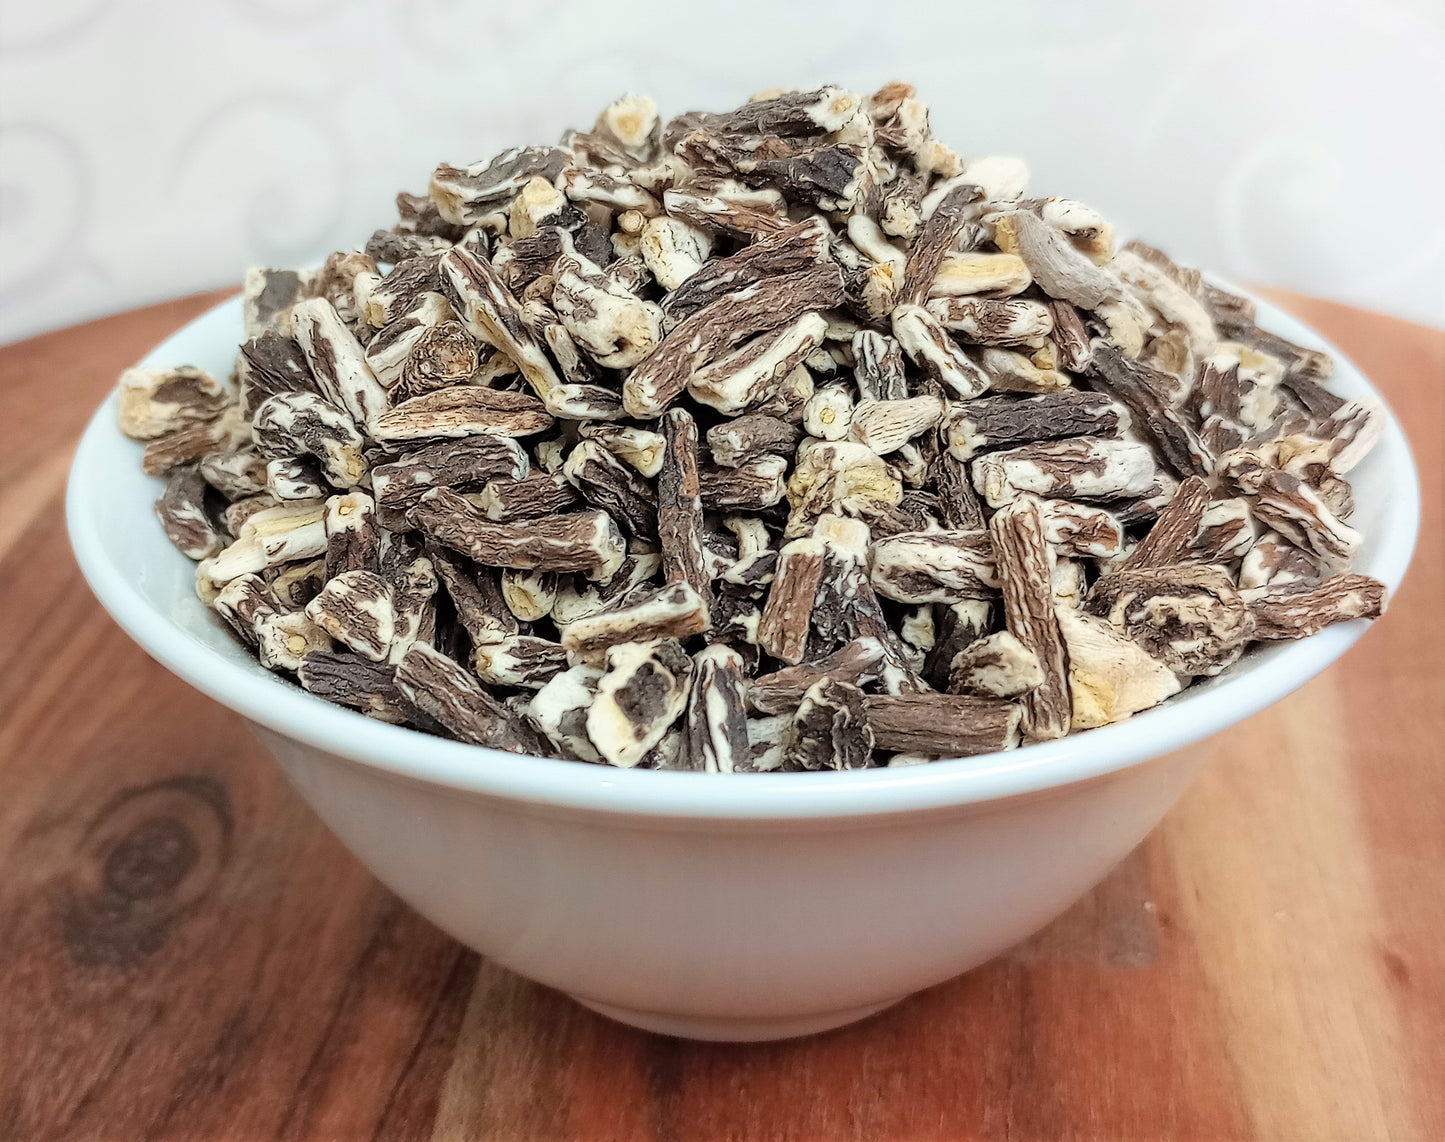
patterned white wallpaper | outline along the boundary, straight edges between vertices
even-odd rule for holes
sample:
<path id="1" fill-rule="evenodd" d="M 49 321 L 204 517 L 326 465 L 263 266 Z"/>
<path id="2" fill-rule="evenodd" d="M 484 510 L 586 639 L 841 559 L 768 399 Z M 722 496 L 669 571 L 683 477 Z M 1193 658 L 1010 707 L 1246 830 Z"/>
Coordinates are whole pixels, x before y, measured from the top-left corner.
<path id="1" fill-rule="evenodd" d="M 733 105 L 760 86 L 836 81 L 863 90 L 900 76 L 916 83 L 933 106 L 935 130 L 966 154 L 1017 153 L 1031 160 L 1036 190 L 1085 199 L 1131 232 L 1235 278 L 1275 283 L 1445 325 L 1445 5 L 1436 0 L 1222 0 L 1205 5 L 1126 0 L 989 3 L 742 0 L 721 4 L 615 0 L 0 0 L 0 341 L 236 279 L 248 263 L 299 263 L 359 242 L 390 220 L 395 189 L 422 190 L 436 160 L 469 161 L 516 142 L 552 138 L 627 88 L 653 94 L 665 111 Z"/>

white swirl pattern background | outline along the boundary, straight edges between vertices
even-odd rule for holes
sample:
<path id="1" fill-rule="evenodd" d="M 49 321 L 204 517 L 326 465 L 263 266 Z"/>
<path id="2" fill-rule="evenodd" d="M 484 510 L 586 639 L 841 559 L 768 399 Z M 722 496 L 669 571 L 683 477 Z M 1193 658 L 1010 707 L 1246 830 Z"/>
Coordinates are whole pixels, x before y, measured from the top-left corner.
<path id="1" fill-rule="evenodd" d="M 485 0 L 158 0 L 122 5 L 110 0 L 0 0 L 0 341 L 237 279 L 246 264 L 307 262 L 389 223 L 396 189 L 421 190 L 436 160 L 469 161 L 513 143 L 553 137 L 626 89 L 650 92 L 667 111 L 732 104 L 763 85 L 836 81 L 864 90 L 897 76 L 915 81 L 934 108 L 935 130 L 967 154 L 1016 153 L 1030 158 L 1036 190 L 1086 199 L 1131 231 L 1229 276 L 1304 290 L 1442 325 L 1445 318 L 1445 15 L 1439 0 L 1222 0 L 1210 5 L 1161 5 L 1139 0 L 908 3 L 738 0 L 727 4 L 545 0 L 506 4 Z"/>

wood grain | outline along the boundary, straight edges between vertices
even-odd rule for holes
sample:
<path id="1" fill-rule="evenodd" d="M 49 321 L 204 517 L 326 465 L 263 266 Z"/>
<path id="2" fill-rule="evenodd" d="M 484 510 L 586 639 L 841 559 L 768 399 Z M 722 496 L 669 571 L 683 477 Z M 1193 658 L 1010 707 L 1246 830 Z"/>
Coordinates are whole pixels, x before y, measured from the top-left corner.
<path id="1" fill-rule="evenodd" d="M 1197 747 L 1211 763 L 1162 827 L 1101 886 L 1052 927 L 997 961 L 853 1028 L 805 1041 L 748 1047 L 690 1044 L 623 1029 L 481 960 L 433 929 L 379 886 L 299 801 L 237 719 L 153 665 L 92 602 L 64 542 L 60 494 L 72 441 L 120 368 L 217 298 L 207 294 L 0 348 L 0 948 L 0 1139 L 1079 1139 L 1424 1139 L 1445 1136 L 1445 824 L 1442 484 L 1445 476 L 1445 333 L 1294 295 L 1279 300 L 1346 350 L 1388 395 L 1411 435 L 1426 492 L 1426 528 L 1412 571 L 1386 618 L 1345 660 L 1283 703 Z"/>

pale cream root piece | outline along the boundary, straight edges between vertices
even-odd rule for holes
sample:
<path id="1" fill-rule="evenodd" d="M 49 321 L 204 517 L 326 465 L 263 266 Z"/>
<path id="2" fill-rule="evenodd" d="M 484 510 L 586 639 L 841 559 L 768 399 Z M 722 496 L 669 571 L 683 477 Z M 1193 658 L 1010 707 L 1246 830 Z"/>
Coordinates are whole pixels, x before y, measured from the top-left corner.
<path id="1" fill-rule="evenodd" d="M 1182 690 L 1180 679 L 1132 640 L 1118 635 L 1106 621 L 1062 606 L 1056 610 L 1058 622 L 1068 653 L 1068 673 L 1072 712 L 1072 727 L 1077 731 L 1119 722 L 1164 700 Z"/>
<path id="2" fill-rule="evenodd" d="M 138 440 L 153 440 L 184 427 L 213 421 L 224 411 L 233 396 L 228 387 L 203 370 L 188 365 L 177 368 L 133 367 L 122 372 L 118 384 L 118 417 L 120 429 L 125 435 Z"/>
<path id="3" fill-rule="evenodd" d="M 1007 630 L 989 635 L 961 651 L 953 659 L 950 670 L 950 692 L 1004 698 L 1018 698 L 1042 685 L 1045 679 L 1044 669 L 1037 655 Z"/>
<path id="4" fill-rule="evenodd" d="M 556 674 L 541 687 L 529 702 L 526 715 L 531 724 L 566 756 L 599 764 L 604 759 L 586 735 L 586 718 L 603 671 L 599 668 L 584 664 L 578 664 Z"/>
<path id="5" fill-rule="evenodd" d="M 626 769 L 638 765 L 652 748 L 660 743 L 686 707 L 693 663 L 673 639 L 659 642 L 630 642 L 608 647 L 605 658 L 606 666 L 586 718 L 587 735 L 595 748 L 607 763 Z"/>
<path id="6" fill-rule="evenodd" d="M 803 405 L 803 426 L 808 435 L 818 439 L 834 441 L 848 437 L 854 406 L 850 385 L 830 385 L 817 390 Z"/>
<path id="7" fill-rule="evenodd" d="M 930 287 L 930 298 L 964 297 L 982 294 L 1010 296 L 1022 293 L 1034 282 L 1023 259 L 1012 253 L 955 252 L 946 254 Z"/>
<path id="8" fill-rule="evenodd" d="M 787 484 L 787 496 L 791 509 L 786 534 L 790 537 L 806 534 L 820 515 L 827 513 L 850 514 L 896 507 L 903 497 L 903 485 L 884 461 L 864 445 L 846 441 L 819 442 L 799 448 L 796 464 Z"/>
<path id="9" fill-rule="evenodd" d="M 937 396 L 922 395 L 898 400 L 881 400 L 865 399 L 852 408 L 847 436 L 881 457 L 895 452 L 909 442 L 935 426 L 943 415 L 945 402 Z"/>
<path id="10" fill-rule="evenodd" d="M 300 612 L 284 612 L 258 618 L 255 629 L 258 645 L 258 656 L 261 664 L 270 670 L 298 671 L 308 654 L 332 650 L 332 640 L 323 629 Z"/>
<path id="11" fill-rule="evenodd" d="M 649 219 L 641 233 L 640 252 L 648 268 L 665 290 L 675 290 L 702 268 L 712 252 L 712 240 L 708 233 L 681 220 L 664 216 Z"/>

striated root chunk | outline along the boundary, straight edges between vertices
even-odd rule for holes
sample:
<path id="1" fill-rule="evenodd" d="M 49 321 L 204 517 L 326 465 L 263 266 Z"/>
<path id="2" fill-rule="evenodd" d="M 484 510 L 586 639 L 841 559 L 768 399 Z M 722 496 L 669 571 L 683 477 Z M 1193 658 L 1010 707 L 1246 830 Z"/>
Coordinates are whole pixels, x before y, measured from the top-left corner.
<path id="1" fill-rule="evenodd" d="M 745 771 L 749 768 L 749 744 L 743 695 L 748 688 L 744 659 L 735 649 L 715 643 L 694 656 L 693 680 L 683 730 L 685 767 L 703 772 L 726 773 Z"/>
<path id="2" fill-rule="evenodd" d="M 988 698 L 928 692 L 896 695 L 869 695 L 864 698 L 867 718 L 878 749 L 943 758 L 961 757 L 1015 748 L 1019 743 L 1021 708 L 1017 703 Z"/>
<path id="3" fill-rule="evenodd" d="M 374 662 L 386 661 L 395 631 L 395 616 L 390 585 L 375 572 L 357 570 L 344 572 L 327 582 L 318 595 L 308 603 L 305 609 L 306 616 L 333 638 L 358 654 Z"/>
<path id="4" fill-rule="evenodd" d="M 973 485 L 991 507 L 1000 508 L 1026 494 L 1056 498 L 1110 501 L 1151 494 L 1155 490 L 1156 472 L 1154 457 L 1147 446 L 1132 441 L 1079 437 L 1071 439 L 1031 444 L 982 456 L 972 462 Z"/>
<path id="5" fill-rule="evenodd" d="M 122 372 L 118 385 L 118 417 L 120 430 L 129 438 L 146 441 L 154 440 L 183 428 L 213 421 L 225 411 L 232 398 L 231 390 L 202 369 L 184 365 L 178 368 L 133 367 Z"/>
<path id="6" fill-rule="evenodd" d="M 1311 636 L 1333 623 L 1360 618 L 1374 619 L 1385 612 L 1384 584 L 1367 576 L 1351 573 L 1333 576 L 1317 584 L 1293 583 L 1246 592 L 1256 638 L 1274 640 L 1296 639 Z"/>
<path id="7" fill-rule="evenodd" d="M 885 657 L 885 647 L 876 637 L 859 637 L 825 657 L 785 668 L 752 680 L 747 689 L 748 701 L 752 708 L 764 714 L 785 714 L 795 710 L 808 690 L 819 681 L 828 678 L 861 686 L 877 679 L 879 665 Z"/>
<path id="8" fill-rule="evenodd" d="M 1048 545 L 1038 504 L 1030 498 L 1018 500 L 1000 509 L 990 521 L 1008 631 L 1035 656 L 1043 671 L 1043 681 L 1024 697 L 1024 729 L 1031 739 L 1044 740 L 1065 736 L 1070 728 L 1070 707 L 1065 652 L 1054 605 L 1052 578 L 1054 556 Z"/>
<path id="9" fill-rule="evenodd" d="M 657 529 L 660 542 L 664 575 L 669 582 L 686 582 L 710 607 L 711 603 L 711 579 L 704 560 L 703 539 L 703 506 L 698 469 L 698 431 L 693 417 L 683 409 L 668 410 L 662 420 L 665 445 L 657 488 Z"/>
<path id="10" fill-rule="evenodd" d="M 552 296 L 552 302 L 563 324 L 582 349 L 600 365 L 610 368 L 629 368 L 647 357 L 662 339 L 662 312 L 655 304 L 643 300 L 603 272 L 600 267 L 571 248 L 571 241 L 564 239 L 564 249 L 552 268 L 556 281 Z"/>
<path id="11" fill-rule="evenodd" d="M 1249 610 L 1227 574 L 1209 565 L 1179 565 L 1170 567 L 1118 571 L 1102 577 L 1091 590 L 1086 605 L 1089 612 L 1106 618 L 1117 632 L 1134 640 L 1159 662 L 1182 676 L 1215 675 L 1238 659 L 1253 631 Z"/>
<path id="12" fill-rule="evenodd" d="M 479 678 L 492 685 L 539 690 L 568 667 L 567 653 L 562 646 L 552 641 L 532 636 L 513 635 L 497 642 L 479 644 L 474 648 L 473 667 Z"/>
<path id="13" fill-rule="evenodd" d="M 999 582 L 995 568 L 994 542 L 987 531 L 954 531 L 938 529 L 925 531 L 899 533 L 874 543 L 871 550 L 871 581 L 879 594 L 899 602 L 914 604 L 958 602 L 970 598 L 985 598 L 994 594 Z"/>
<path id="14" fill-rule="evenodd" d="M 865 768 L 871 763 L 874 740 L 868 721 L 864 696 L 857 686 L 825 676 L 806 691 L 794 713 L 785 738 L 783 768 L 793 770 L 844 770 Z"/>
<path id="15" fill-rule="evenodd" d="M 409 648 L 396 667 L 396 686 L 411 703 L 464 742 L 517 753 L 541 753 L 541 747 L 536 734 L 507 707 L 487 693 L 476 679 L 460 665 L 432 647 L 419 643 Z"/>
<path id="16" fill-rule="evenodd" d="M 921 305 L 907 304 L 894 308 L 891 318 L 892 333 L 909 359 L 961 400 L 977 397 L 990 387 L 991 381 L 987 373 L 956 344 L 936 317 Z"/>
<path id="17" fill-rule="evenodd" d="M 459 494 L 446 488 L 434 488 L 424 493 L 407 514 L 410 522 L 432 540 L 489 566 L 527 570 L 584 571 L 600 579 L 610 576 L 626 556 L 623 539 L 611 517 L 605 511 L 573 512 L 516 523 L 497 523 L 485 518 Z"/>

